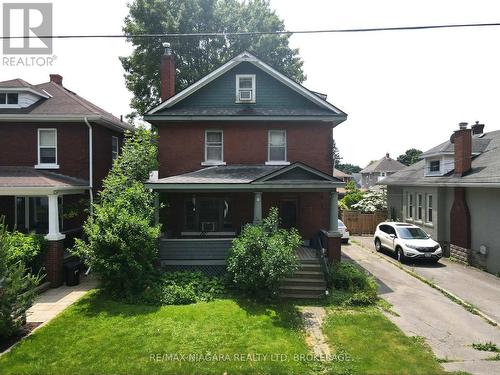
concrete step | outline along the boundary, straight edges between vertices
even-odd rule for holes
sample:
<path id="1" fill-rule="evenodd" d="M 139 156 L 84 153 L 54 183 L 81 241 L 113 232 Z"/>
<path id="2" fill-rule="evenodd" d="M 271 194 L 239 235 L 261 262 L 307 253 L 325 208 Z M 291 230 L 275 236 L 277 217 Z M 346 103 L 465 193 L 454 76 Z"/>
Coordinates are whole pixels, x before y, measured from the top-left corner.
<path id="1" fill-rule="evenodd" d="M 322 271 L 316 271 L 318 270 L 311 271 L 307 271 L 299 270 L 294 273 L 293 278 L 298 279 L 315 279 L 324 280 L 324 275 Z"/>
<path id="2" fill-rule="evenodd" d="M 279 289 L 281 291 L 285 291 L 289 292 L 294 291 L 298 291 L 302 292 L 309 291 L 315 292 L 316 291 L 325 293 L 323 292 L 326 290 L 326 286 L 306 285 L 308 286 L 296 285 L 287 285 L 285 286 L 280 286 Z"/>
<path id="3" fill-rule="evenodd" d="M 315 258 L 313 259 L 301 259 L 299 260 L 301 264 L 315 264 L 319 263 L 319 258 Z"/>
<path id="4" fill-rule="evenodd" d="M 314 263 L 309 263 L 311 264 L 300 264 L 298 271 L 316 271 L 321 272 L 322 270 L 320 264 L 318 263 L 312 264 Z"/>
<path id="5" fill-rule="evenodd" d="M 305 286 L 303 287 L 315 286 L 319 287 L 326 288 L 326 281 L 323 279 L 314 279 L 292 278 L 286 278 L 288 279 L 284 279 L 281 283 L 281 286 L 285 287 L 294 286 Z"/>

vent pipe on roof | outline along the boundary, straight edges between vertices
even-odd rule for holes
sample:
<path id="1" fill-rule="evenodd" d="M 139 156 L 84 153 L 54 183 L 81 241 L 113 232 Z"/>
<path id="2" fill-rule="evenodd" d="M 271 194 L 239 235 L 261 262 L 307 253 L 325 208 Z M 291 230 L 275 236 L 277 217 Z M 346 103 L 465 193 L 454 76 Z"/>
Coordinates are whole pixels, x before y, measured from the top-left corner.
<path id="1" fill-rule="evenodd" d="M 483 133 L 485 125 L 484 124 L 480 124 L 479 121 L 475 121 L 477 122 L 471 126 L 473 136 L 474 135 L 484 134 Z"/>
<path id="2" fill-rule="evenodd" d="M 175 93 L 175 81 L 176 77 L 175 62 L 170 43 L 166 42 L 162 44 L 164 48 L 164 52 L 161 58 L 160 72 L 161 86 L 161 100 L 164 101 L 172 97 Z"/>

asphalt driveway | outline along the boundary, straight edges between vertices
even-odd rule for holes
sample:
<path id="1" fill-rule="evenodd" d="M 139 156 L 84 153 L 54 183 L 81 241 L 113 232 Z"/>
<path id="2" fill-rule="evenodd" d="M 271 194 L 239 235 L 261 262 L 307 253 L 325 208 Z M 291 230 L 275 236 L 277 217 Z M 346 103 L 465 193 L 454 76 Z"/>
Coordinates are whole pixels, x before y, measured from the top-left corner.
<path id="1" fill-rule="evenodd" d="M 500 361 L 485 360 L 492 357 L 493 353 L 476 350 L 472 348 L 472 343 L 480 343 L 493 342 L 500 347 L 500 329 L 487 323 L 484 319 L 471 313 L 446 297 L 441 293 L 392 264 L 381 259 L 378 255 L 355 244 L 342 247 L 344 260 L 355 262 L 375 276 L 380 285 L 379 289 L 381 296 L 393 305 L 393 309 L 397 316 L 388 313 L 388 317 L 408 335 L 424 337 L 437 357 L 443 360 L 443 366 L 446 370 L 453 371 L 461 370 L 474 374 L 488 375 L 500 372 Z"/>
<path id="2" fill-rule="evenodd" d="M 474 268 L 465 266 L 447 259 L 441 259 L 439 263 L 435 264 L 431 264 L 427 262 L 419 262 L 402 265 L 405 267 L 443 288 L 471 304 L 500 324 L 500 278 Z M 374 251 L 374 247 L 372 237 L 353 237 L 354 240 Z M 389 259 L 393 259 L 393 253 L 385 250 L 379 254 L 381 254 Z"/>

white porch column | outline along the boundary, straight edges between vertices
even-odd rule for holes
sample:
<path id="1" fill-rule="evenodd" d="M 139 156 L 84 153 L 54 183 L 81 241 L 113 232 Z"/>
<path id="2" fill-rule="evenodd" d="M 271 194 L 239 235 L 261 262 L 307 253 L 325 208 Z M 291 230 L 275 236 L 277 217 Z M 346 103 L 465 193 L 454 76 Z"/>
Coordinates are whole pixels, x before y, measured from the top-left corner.
<path id="1" fill-rule="evenodd" d="M 255 192 L 254 195 L 254 213 L 253 222 L 254 224 L 259 223 L 262 221 L 262 193 L 260 192 Z"/>
<path id="2" fill-rule="evenodd" d="M 49 229 L 48 234 L 44 237 L 50 241 L 57 241 L 65 238 L 64 234 L 60 233 L 59 224 L 59 217 L 58 198 L 58 194 L 52 194 L 48 196 L 48 203 Z"/>
<path id="3" fill-rule="evenodd" d="M 338 194 L 336 190 L 330 192 L 330 215 L 329 232 L 332 233 L 337 233 L 338 231 Z"/>

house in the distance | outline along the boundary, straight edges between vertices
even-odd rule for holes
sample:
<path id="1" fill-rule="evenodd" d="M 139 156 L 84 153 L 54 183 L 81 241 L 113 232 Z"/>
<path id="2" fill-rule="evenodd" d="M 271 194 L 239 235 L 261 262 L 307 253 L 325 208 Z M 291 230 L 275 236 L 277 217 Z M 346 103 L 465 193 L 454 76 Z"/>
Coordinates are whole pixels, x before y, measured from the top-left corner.
<path id="1" fill-rule="evenodd" d="M 382 158 L 369 164 L 369 165 L 360 172 L 361 176 L 361 189 L 369 189 L 374 186 L 383 179 L 388 176 L 406 167 L 405 165 L 396 160 L 392 159 L 387 152 L 386 155 Z"/>
<path id="2" fill-rule="evenodd" d="M 498 239 L 500 211 L 500 130 L 485 133 L 483 124 L 476 123 L 469 129 L 466 123 L 461 123 L 459 129 L 452 133 L 451 139 L 422 154 L 422 160 L 385 179 L 382 183 L 387 185 L 388 208 L 391 217 L 418 225 L 443 245 L 446 251 L 458 260 L 487 270 L 492 273 L 500 273 L 500 243 Z"/>
<path id="3" fill-rule="evenodd" d="M 51 74 L 49 82 L 33 85 L 21 79 L 16 79 L 0 82 L 0 216 L 4 216 L 8 228 L 44 234 L 49 243 L 46 264 L 48 278 L 53 287 L 61 284 L 64 247 L 64 241 L 78 233 L 85 217 L 84 213 L 111 167 L 113 160 L 118 154 L 124 131 L 132 128 L 112 115 L 64 87 L 61 75 Z"/>
<path id="4" fill-rule="evenodd" d="M 164 102 L 146 114 L 145 118 L 159 131 L 159 172 L 147 183 L 148 187 L 160 193 L 161 201 L 169 204 L 161 211 L 160 218 L 166 230 L 160 242 L 160 256 L 163 265 L 183 267 L 196 266 L 211 267 L 223 266 L 232 240 L 246 223 L 260 222 L 273 205 L 279 209 L 283 226 L 297 228 L 306 243 L 322 229 L 327 233 L 329 246 L 340 256 L 340 239 L 337 226 L 337 188 L 344 185 L 343 181 L 332 176 L 333 164 L 329 154 L 333 128 L 346 120 L 346 114 L 328 102 L 324 97 L 309 90 L 285 76 L 248 52 L 242 53 L 181 92 L 173 93 L 174 72 L 172 52 L 167 48 L 162 59 L 162 85 Z"/>

